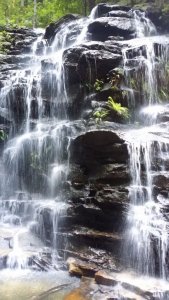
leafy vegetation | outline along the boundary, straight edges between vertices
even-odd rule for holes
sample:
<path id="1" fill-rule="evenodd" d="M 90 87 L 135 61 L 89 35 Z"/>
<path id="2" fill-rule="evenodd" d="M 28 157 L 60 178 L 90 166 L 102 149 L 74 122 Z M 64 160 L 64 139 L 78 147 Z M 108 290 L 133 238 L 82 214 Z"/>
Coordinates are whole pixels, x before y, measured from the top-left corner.
<path id="1" fill-rule="evenodd" d="M 0 0 L 0 26 L 19 26 L 34 27 L 32 26 L 40 27 L 44 27 L 51 22 L 56 20 L 67 13 L 76 13 L 86 15 L 96 4 L 105 2 L 109 2 L 112 4 L 120 4 L 135 5 L 141 8 L 146 7 L 146 5 L 150 5 L 148 0 L 147 1 L 133 0 L 113 0 L 111 1 L 99 0 L 41 0 Z M 169 7 L 168 0 L 157 0 L 153 2 L 157 6 L 162 8 L 165 13 L 169 11 Z"/>
<path id="2" fill-rule="evenodd" d="M 99 123 L 106 120 L 109 115 L 111 115 L 112 110 L 124 119 L 129 119 L 130 116 L 129 111 L 127 107 L 123 107 L 120 103 L 115 102 L 112 97 L 109 96 L 108 98 L 107 105 L 108 109 L 100 109 L 94 112 L 93 114 L 94 120 L 95 118 L 96 123 Z"/>
<path id="3" fill-rule="evenodd" d="M 67 13 L 88 14 L 92 7 L 102 1 L 92 0 L 34 0 L 0 0 L 0 26 L 10 26 L 43 27 L 47 26 L 51 22 L 56 20 Z"/>
<path id="4" fill-rule="evenodd" d="M 127 119 L 129 118 L 129 112 L 127 107 L 124 107 L 120 104 L 122 103 L 116 103 L 113 99 L 112 97 L 108 97 L 108 105 L 109 109 L 114 111 L 118 113 L 116 114 L 118 114 L 124 118 Z"/>

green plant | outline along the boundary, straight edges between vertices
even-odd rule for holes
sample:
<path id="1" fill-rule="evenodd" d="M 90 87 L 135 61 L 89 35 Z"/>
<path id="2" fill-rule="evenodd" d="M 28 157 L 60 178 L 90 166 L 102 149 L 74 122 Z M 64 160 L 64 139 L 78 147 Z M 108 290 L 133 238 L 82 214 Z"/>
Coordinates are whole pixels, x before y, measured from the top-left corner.
<path id="1" fill-rule="evenodd" d="M 108 116 L 109 112 L 109 111 L 105 109 L 103 110 L 99 110 L 93 113 L 93 117 L 95 118 L 96 123 L 98 123 L 102 121 Z"/>
<path id="2" fill-rule="evenodd" d="M 6 139 L 7 139 L 7 135 L 2 128 L 1 130 L 0 128 L 0 140 L 3 141 Z"/>
<path id="3" fill-rule="evenodd" d="M 94 82 L 94 87 L 95 91 L 99 92 L 100 91 L 103 89 L 104 83 L 102 80 L 96 79 L 95 84 Z"/>
<path id="4" fill-rule="evenodd" d="M 109 96 L 108 99 L 108 103 L 107 103 L 110 110 L 113 110 L 123 117 L 127 119 L 129 118 L 129 112 L 127 107 L 124 107 L 120 104 L 122 103 L 116 103 L 113 99 L 113 98 Z"/>

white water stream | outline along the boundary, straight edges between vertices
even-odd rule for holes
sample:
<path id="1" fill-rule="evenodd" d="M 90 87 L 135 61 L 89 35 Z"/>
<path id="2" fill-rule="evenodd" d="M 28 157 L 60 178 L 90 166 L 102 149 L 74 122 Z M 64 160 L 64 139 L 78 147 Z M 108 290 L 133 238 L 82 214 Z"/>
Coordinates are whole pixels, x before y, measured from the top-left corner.
<path id="1" fill-rule="evenodd" d="M 58 219 L 60 215 L 66 214 L 67 205 L 62 200 L 62 195 L 60 195 L 60 187 L 66 176 L 68 166 L 63 163 L 63 144 L 65 141 L 65 136 L 69 137 L 74 133 L 67 116 L 67 107 L 68 101 L 65 83 L 63 64 L 63 53 L 68 47 L 79 44 L 87 39 L 87 28 L 90 22 L 95 18 L 96 8 L 91 12 L 89 18 L 73 20 L 60 28 L 50 48 L 43 39 L 43 31 L 36 30 L 39 36 L 32 46 L 32 50 L 30 54 L 28 67 L 23 69 L 14 71 L 11 77 L 7 78 L 5 86 L 1 89 L 0 96 L 0 109 L 8 108 L 9 98 L 9 94 L 13 93 L 15 99 L 15 88 L 22 86 L 23 98 L 25 102 L 26 120 L 22 125 L 22 134 L 10 139 L 3 153 L 3 169 L 5 176 L 2 176 L 1 188 L 0 213 L 0 241 L 1 255 L 5 257 L 7 256 L 6 267 L 12 269 L 20 270 L 25 269 L 29 269 L 31 265 L 30 261 L 33 256 L 41 253 L 46 252 L 46 246 L 51 246 L 47 251 L 51 252 L 53 264 L 51 268 L 57 268 L 57 247 Z M 50 103 L 50 118 L 44 117 L 42 88 L 43 82 L 43 76 L 47 76 L 47 86 L 46 87 Z M 45 210 L 52 229 L 48 237 L 46 232 L 43 215 Z M 36 99 L 36 108 L 34 109 L 37 115 L 36 121 L 32 121 L 32 106 Z M 43 64 L 47 63 L 48 72 L 43 74 Z M 38 53 L 39 44 L 42 48 L 41 54 Z M 75 33 L 72 37 L 72 33 L 73 29 Z M 56 115 L 53 111 L 57 111 Z"/>
<path id="2" fill-rule="evenodd" d="M 129 99 L 130 105 L 138 106 L 137 102 L 142 103 L 143 108 L 135 113 L 135 127 L 139 127 L 128 132 L 126 136 L 128 143 L 128 148 L 130 159 L 129 163 L 132 182 L 129 188 L 130 208 L 128 213 L 126 235 L 126 247 L 125 251 L 128 261 L 128 265 L 140 275 L 158 277 L 164 280 L 168 280 L 168 268 L 167 264 L 168 258 L 168 221 L 164 213 L 165 207 L 168 202 L 168 195 L 164 196 L 162 191 L 158 191 L 160 195 L 157 196 L 156 190 L 160 180 L 164 180 L 163 187 L 165 190 L 169 176 L 167 164 L 169 156 L 169 144 L 168 125 L 159 120 L 159 116 L 163 116 L 167 111 L 168 94 L 163 98 L 167 77 L 166 66 L 169 60 L 168 51 L 169 37 L 156 35 L 156 32 L 150 21 L 146 23 L 145 30 L 139 26 L 139 16 L 136 14 L 136 21 L 138 28 L 138 38 L 128 42 L 128 46 L 123 50 L 124 62 L 124 66 L 126 74 L 126 80 L 130 93 Z M 168 299 L 163 293 L 159 293 L 156 299 Z M 139 54 L 135 57 L 131 54 L 137 50 Z M 138 98 L 137 90 L 141 94 L 141 98 Z"/>

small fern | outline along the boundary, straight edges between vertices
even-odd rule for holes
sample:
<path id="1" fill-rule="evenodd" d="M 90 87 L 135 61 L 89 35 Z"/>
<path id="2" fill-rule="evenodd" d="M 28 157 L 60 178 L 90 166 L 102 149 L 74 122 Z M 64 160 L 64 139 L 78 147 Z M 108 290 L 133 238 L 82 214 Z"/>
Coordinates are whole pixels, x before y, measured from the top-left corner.
<path id="1" fill-rule="evenodd" d="M 108 106 L 110 110 L 112 110 L 116 112 L 123 117 L 127 119 L 129 118 L 129 112 L 127 107 L 123 107 L 120 103 L 116 103 L 113 99 L 112 97 L 108 97 Z"/>

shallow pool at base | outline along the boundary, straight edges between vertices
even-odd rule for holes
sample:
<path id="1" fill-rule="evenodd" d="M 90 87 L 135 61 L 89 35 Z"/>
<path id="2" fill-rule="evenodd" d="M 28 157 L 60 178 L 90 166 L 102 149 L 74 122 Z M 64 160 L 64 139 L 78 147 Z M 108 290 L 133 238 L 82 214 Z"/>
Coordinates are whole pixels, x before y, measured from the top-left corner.
<path id="1" fill-rule="evenodd" d="M 77 286 L 79 281 L 77 279 L 70 277 L 67 273 L 63 271 L 41 272 L 35 272 L 20 270 L 21 271 L 11 270 L 4 270 L 0 272 L 0 300 L 32 300 L 36 299 L 51 300 L 63 300 L 65 295 L 71 290 Z M 47 291 L 55 287 L 58 287 L 65 284 L 66 286 L 61 289 L 52 293 L 42 297 L 37 297 Z"/>

